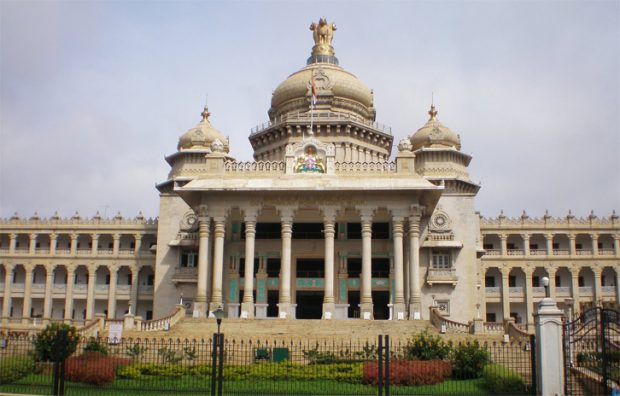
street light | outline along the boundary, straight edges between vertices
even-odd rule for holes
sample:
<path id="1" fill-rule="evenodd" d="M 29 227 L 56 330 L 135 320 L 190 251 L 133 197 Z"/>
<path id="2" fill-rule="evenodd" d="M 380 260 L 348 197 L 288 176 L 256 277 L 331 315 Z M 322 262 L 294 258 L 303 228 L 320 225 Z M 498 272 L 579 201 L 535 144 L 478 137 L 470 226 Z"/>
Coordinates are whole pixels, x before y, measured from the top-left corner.
<path id="1" fill-rule="evenodd" d="M 221 305 L 215 311 L 213 311 L 213 315 L 215 316 L 217 324 L 217 329 L 218 327 L 217 333 L 220 334 L 220 327 L 222 320 L 224 317 L 224 311 Z"/>
<path id="2" fill-rule="evenodd" d="M 546 276 L 541 280 L 545 290 L 545 296 L 546 298 L 550 297 L 549 288 L 549 283 L 550 281 L 548 277 Z"/>

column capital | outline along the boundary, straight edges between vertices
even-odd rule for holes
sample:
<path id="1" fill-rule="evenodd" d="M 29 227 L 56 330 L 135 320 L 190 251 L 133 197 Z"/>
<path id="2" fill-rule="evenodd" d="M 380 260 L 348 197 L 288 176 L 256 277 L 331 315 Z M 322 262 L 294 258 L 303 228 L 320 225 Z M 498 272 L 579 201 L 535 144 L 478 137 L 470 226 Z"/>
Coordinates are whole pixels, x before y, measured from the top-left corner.
<path id="1" fill-rule="evenodd" d="M 529 266 L 525 266 L 523 267 L 522 268 L 523 272 L 524 272 L 526 277 L 531 278 L 533 274 L 534 270 L 535 269 Z"/>
<path id="2" fill-rule="evenodd" d="M 520 236 L 521 236 L 523 240 L 529 240 L 530 238 L 530 234 L 528 233 L 521 233 Z"/>
<path id="3" fill-rule="evenodd" d="M 70 239 L 73 241 L 77 240 L 79 238 L 79 234 L 75 233 L 71 233 L 70 235 Z"/>
<path id="4" fill-rule="evenodd" d="M 329 223 L 333 224 L 338 214 L 338 207 L 332 206 L 326 206 L 321 208 L 321 212 L 323 213 L 323 220 L 325 224 Z"/>
<path id="5" fill-rule="evenodd" d="M 409 214 L 410 222 L 412 218 L 413 219 L 417 222 L 419 222 L 421 218 L 424 214 L 425 210 L 423 206 L 418 204 L 414 204 L 409 206 Z"/>
<path id="6" fill-rule="evenodd" d="M 91 277 L 95 278 L 98 268 L 95 263 L 90 263 L 92 264 L 87 267 L 89 279 Z"/>
<path id="7" fill-rule="evenodd" d="M 593 271 L 594 275 L 599 277 L 602 275 L 603 269 L 600 265 L 594 265 L 589 268 Z"/>
<path id="8" fill-rule="evenodd" d="M 244 222 L 248 223 L 249 222 L 255 223 L 259 214 L 260 210 L 260 208 L 255 206 L 248 206 L 242 208 L 244 218 Z"/>
<path id="9" fill-rule="evenodd" d="M 14 263 L 10 262 L 5 262 L 4 264 L 5 272 L 8 273 L 12 272 L 15 268 L 16 265 Z"/>
<path id="10" fill-rule="evenodd" d="M 593 241 L 597 241 L 599 236 L 599 233 L 591 233 L 589 234 Z"/>
<path id="11" fill-rule="evenodd" d="M 508 238 L 508 234 L 504 233 L 500 233 L 502 234 L 498 234 L 499 238 L 503 241 L 507 240 Z"/>
<path id="12" fill-rule="evenodd" d="M 503 266 L 499 268 L 499 269 L 502 275 L 502 277 L 506 277 L 507 278 L 512 269 L 512 267 L 507 266 Z"/>
<path id="13" fill-rule="evenodd" d="M 553 238 L 555 234 L 553 233 L 548 233 L 544 234 L 544 235 L 547 240 L 553 240 Z"/>
<path id="14" fill-rule="evenodd" d="M 119 233 L 116 233 L 112 234 L 112 237 L 114 241 L 119 240 L 121 236 L 121 234 Z"/>
<path id="15" fill-rule="evenodd" d="M 74 273 L 77 268 L 77 266 L 73 264 L 70 264 L 65 266 L 67 273 L 70 274 Z"/>
<path id="16" fill-rule="evenodd" d="M 51 232 L 47 235 L 49 235 L 50 241 L 54 241 L 57 240 L 58 236 L 55 232 Z"/>
<path id="17" fill-rule="evenodd" d="M 556 273 L 558 269 L 554 266 L 553 265 L 549 265 L 544 267 L 549 277 L 553 277 Z"/>
<path id="18" fill-rule="evenodd" d="M 286 206 L 277 206 L 276 209 L 278 211 L 282 223 L 292 223 L 297 209 L 297 206 L 292 205 L 288 205 Z"/>
<path id="19" fill-rule="evenodd" d="M 23 264 L 24 269 L 26 274 L 31 274 L 33 272 L 35 265 L 34 265 L 30 263 L 26 263 L 28 264 Z"/>
<path id="20" fill-rule="evenodd" d="M 118 265 L 109 265 L 107 267 L 110 273 L 110 275 L 114 274 L 115 275 L 117 274 L 120 268 Z"/>
<path id="21" fill-rule="evenodd" d="M 210 218 L 205 216 L 206 217 L 200 217 L 199 220 L 199 235 L 202 239 L 202 237 L 207 237 L 209 236 L 210 226 Z"/>
<path id="22" fill-rule="evenodd" d="M 581 267 L 576 266 L 572 266 L 568 268 L 573 278 L 574 277 L 578 277 L 580 272 L 581 272 Z"/>
<path id="23" fill-rule="evenodd" d="M 223 217 L 217 217 L 215 218 L 214 219 L 214 235 L 216 238 L 220 237 L 224 238 L 225 228 L 225 218 Z"/>
<path id="24" fill-rule="evenodd" d="M 195 214 L 200 218 L 200 217 L 204 217 L 208 216 L 208 205 L 204 204 L 199 204 L 194 210 Z"/>
<path id="25" fill-rule="evenodd" d="M 33 239 L 36 240 L 39 234 L 37 233 L 30 233 L 29 236 L 32 241 Z"/>
<path id="26" fill-rule="evenodd" d="M 568 233 L 570 234 L 567 234 L 567 236 L 569 240 L 574 241 L 576 238 L 576 234 L 572 233 Z"/>
<path id="27" fill-rule="evenodd" d="M 394 237 L 398 237 L 402 238 L 404 233 L 404 221 L 402 218 L 398 217 L 392 219 L 392 232 Z"/>
<path id="28" fill-rule="evenodd" d="M 91 233 L 90 235 L 92 240 L 95 241 L 97 241 L 99 239 L 100 235 L 101 234 L 95 233 Z"/>
<path id="29" fill-rule="evenodd" d="M 142 233 L 134 233 L 133 235 L 135 240 L 138 241 L 136 240 L 141 240 L 144 234 Z"/>

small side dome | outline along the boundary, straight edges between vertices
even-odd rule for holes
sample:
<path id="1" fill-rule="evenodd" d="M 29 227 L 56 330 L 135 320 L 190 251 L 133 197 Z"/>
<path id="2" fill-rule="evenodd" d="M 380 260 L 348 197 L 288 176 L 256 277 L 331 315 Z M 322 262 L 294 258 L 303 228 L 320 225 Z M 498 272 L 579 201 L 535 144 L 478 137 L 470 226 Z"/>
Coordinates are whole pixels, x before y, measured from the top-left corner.
<path id="1" fill-rule="evenodd" d="M 443 125 L 438 121 L 437 116 L 438 112 L 435 110 L 435 106 L 431 104 L 431 108 L 429 112 L 430 118 L 422 128 L 418 129 L 416 133 L 412 135 L 410 139 L 413 151 L 423 148 L 440 148 L 453 147 L 460 151 L 461 145 L 459 136 Z"/>
<path id="2" fill-rule="evenodd" d="M 223 144 L 223 152 L 229 153 L 229 141 L 223 134 L 212 126 L 209 120 L 210 113 L 206 105 L 202 113 L 202 121 L 195 127 L 189 130 L 179 138 L 179 142 L 177 148 L 180 151 L 191 149 L 211 149 L 212 144 L 217 141 L 221 143 L 218 144 Z"/>

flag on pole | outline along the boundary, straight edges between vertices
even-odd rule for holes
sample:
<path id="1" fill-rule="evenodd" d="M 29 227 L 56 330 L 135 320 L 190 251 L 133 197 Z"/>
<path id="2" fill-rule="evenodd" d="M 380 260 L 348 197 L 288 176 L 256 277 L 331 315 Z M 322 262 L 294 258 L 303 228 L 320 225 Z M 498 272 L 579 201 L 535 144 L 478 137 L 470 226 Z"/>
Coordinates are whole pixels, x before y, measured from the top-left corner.
<path id="1" fill-rule="evenodd" d="M 311 80 L 311 85 L 312 95 L 311 104 L 313 108 L 315 106 L 317 101 L 316 88 L 314 77 L 314 75 L 312 75 Z"/>

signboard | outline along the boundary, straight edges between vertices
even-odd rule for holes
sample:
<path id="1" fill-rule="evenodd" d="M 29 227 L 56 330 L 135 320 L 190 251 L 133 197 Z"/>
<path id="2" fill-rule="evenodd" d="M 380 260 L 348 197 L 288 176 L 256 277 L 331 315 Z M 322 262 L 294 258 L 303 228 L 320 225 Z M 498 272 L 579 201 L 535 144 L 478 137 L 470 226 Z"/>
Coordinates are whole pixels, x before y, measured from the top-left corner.
<path id="1" fill-rule="evenodd" d="M 123 327 L 123 323 L 121 322 L 114 322 L 112 323 L 111 323 L 109 328 L 108 343 L 111 344 L 116 344 L 120 343 L 122 336 Z"/>

